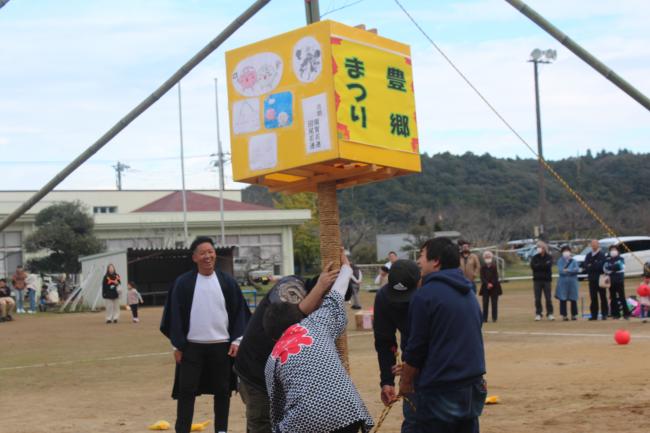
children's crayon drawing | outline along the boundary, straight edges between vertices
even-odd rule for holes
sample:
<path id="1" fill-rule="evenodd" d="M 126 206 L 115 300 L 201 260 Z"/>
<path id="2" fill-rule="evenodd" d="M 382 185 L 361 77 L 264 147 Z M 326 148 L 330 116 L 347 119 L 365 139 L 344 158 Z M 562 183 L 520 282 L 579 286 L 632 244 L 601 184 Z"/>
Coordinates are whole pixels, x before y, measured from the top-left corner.
<path id="1" fill-rule="evenodd" d="M 315 38 L 308 36 L 299 40 L 295 45 L 293 51 L 293 70 L 297 78 L 304 83 L 309 83 L 314 81 L 320 75 L 322 68 L 322 53 L 321 46 Z"/>
<path id="2" fill-rule="evenodd" d="M 269 92 L 277 87 L 282 77 L 283 67 L 283 61 L 277 54 L 269 52 L 264 52 L 249 57 L 238 63 L 232 75 L 232 84 L 238 93 L 245 96 L 259 96 Z"/>

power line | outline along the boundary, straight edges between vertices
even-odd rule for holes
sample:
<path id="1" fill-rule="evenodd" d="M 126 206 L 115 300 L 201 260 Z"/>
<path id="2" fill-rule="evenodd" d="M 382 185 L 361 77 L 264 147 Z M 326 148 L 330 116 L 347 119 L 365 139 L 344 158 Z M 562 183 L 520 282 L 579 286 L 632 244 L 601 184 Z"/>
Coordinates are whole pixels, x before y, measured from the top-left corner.
<path id="1" fill-rule="evenodd" d="M 532 147 L 514 128 L 487 99 L 436 43 L 432 39 L 398 0 L 394 0 L 399 7 L 414 25 L 438 52 L 466 83 L 479 97 L 507 128 L 536 156 L 539 161 L 545 168 L 575 199 L 606 231 L 610 237 L 614 237 L 629 251 L 631 251 L 608 224 L 604 220 L 568 183 L 560 174 L 555 171 L 545 159 L 535 151 Z M 642 260 L 632 252 L 636 260 L 643 264 Z"/>
<path id="2" fill-rule="evenodd" d="M 366 0 L 358 0 L 351 3 L 348 3 L 340 7 L 332 9 L 320 15 L 320 18 L 326 17 L 325 16 L 333 13 L 350 7 L 365 1 Z"/>
<path id="3" fill-rule="evenodd" d="M 57 160 L 59 161 L 53 160 L 15 160 L 13 161 L 0 161 L 0 164 L 9 165 L 34 165 L 39 164 L 43 165 L 48 164 L 66 164 L 70 161 Z M 138 161 L 145 162 L 156 161 L 177 160 L 179 156 L 169 156 L 165 157 L 143 158 L 123 158 L 126 160 L 131 161 Z M 113 163 L 113 160 L 90 160 L 85 163 L 89 163 L 96 164 L 104 164 Z M 203 154 L 201 155 L 197 155 L 185 156 L 185 159 L 195 159 L 211 157 L 211 154 Z"/>

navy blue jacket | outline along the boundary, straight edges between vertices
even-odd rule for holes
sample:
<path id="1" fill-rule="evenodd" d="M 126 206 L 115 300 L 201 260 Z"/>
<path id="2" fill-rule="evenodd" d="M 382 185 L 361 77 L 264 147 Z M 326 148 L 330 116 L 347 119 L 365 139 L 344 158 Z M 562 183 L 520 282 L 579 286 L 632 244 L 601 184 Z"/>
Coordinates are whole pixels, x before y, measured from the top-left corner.
<path id="1" fill-rule="evenodd" d="M 182 351 L 184 350 L 187 344 L 187 334 L 189 333 L 190 317 L 197 275 L 197 270 L 192 270 L 179 276 L 170 290 L 167 297 L 160 328 L 161 332 L 169 338 L 173 346 Z M 228 330 L 231 342 L 243 335 L 251 314 L 245 299 L 236 281 L 230 276 L 216 269 L 216 273 L 224 296 L 228 318 Z"/>
<path id="2" fill-rule="evenodd" d="M 421 371 L 416 381 L 416 390 L 434 390 L 466 385 L 480 378 L 485 372 L 485 359 L 482 332 L 482 317 L 479 305 L 472 289 L 472 283 L 466 279 L 460 269 L 448 269 L 434 272 L 424 276 L 422 287 L 416 291 L 411 299 L 409 311 L 409 338 L 403 360 Z"/>
<path id="3" fill-rule="evenodd" d="M 586 255 L 582 266 L 585 271 L 588 275 L 589 280 L 593 281 L 597 281 L 599 277 L 603 272 L 603 265 L 605 260 L 605 256 L 603 252 L 599 250 L 595 255 L 592 250 Z"/>

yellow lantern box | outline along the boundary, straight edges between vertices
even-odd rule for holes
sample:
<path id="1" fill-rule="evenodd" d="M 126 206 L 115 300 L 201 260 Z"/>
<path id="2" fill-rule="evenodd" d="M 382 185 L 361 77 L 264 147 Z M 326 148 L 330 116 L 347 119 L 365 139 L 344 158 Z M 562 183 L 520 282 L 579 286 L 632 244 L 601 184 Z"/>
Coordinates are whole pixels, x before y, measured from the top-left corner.
<path id="1" fill-rule="evenodd" d="M 292 192 L 315 191 L 317 183 L 336 181 L 338 189 L 421 171 L 420 163 L 410 49 L 407 45 L 355 28 L 331 21 L 324 21 L 227 52 L 226 57 L 229 102 L 231 145 L 234 180 L 268 186 L 270 190 Z"/>

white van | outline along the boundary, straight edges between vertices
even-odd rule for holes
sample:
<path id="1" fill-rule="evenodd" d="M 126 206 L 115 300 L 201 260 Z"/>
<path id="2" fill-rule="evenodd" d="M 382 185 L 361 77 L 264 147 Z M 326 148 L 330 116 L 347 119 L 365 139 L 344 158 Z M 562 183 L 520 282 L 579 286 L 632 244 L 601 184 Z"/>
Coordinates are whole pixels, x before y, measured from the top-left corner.
<path id="1" fill-rule="evenodd" d="M 625 261 L 625 277 L 635 276 L 639 276 L 643 274 L 643 264 L 650 261 L 650 236 L 625 236 L 617 238 L 606 238 L 599 240 L 599 244 L 602 251 L 607 255 L 608 249 L 611 245 L 617 245 L 620 252 Z M 583 272 L 582 265 L 587 253 L 591 251 L 591 247 L 587 246 L 580 254 L 574 257 Z M 631 252 L 629 252 L 626 248 L 619 245 L 619 240 L 625 244 Z M 587 274 L 581 274 L 579 278 L 586 278 Z"/>

